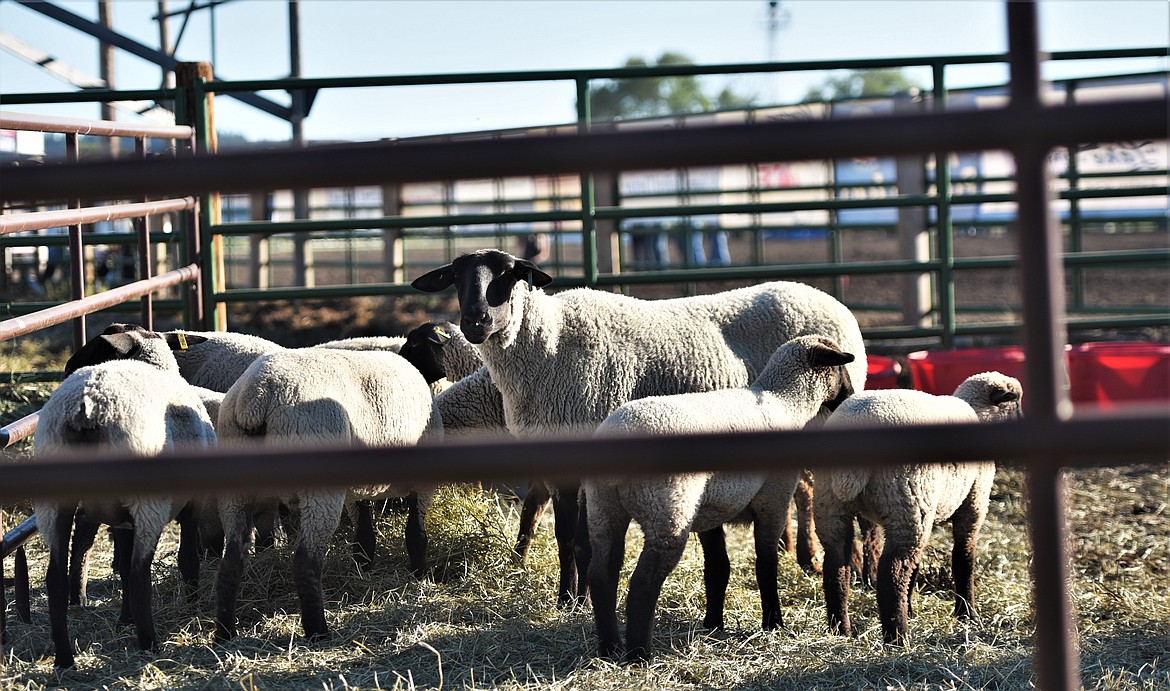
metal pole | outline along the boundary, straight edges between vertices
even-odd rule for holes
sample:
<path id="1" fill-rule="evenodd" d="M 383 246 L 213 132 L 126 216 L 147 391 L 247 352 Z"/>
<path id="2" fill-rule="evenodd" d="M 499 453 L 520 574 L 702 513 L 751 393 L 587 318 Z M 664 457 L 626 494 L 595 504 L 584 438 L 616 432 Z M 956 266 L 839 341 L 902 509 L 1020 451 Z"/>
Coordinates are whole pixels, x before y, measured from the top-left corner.
<path id="1" fill-rule="evenodd" d="M 114 65 L 115 57 L 115 46 L 103 40 L 99 44 L 100 77 L 111 90 L 116 88 L 116 82 Z M 112 2 L 108 0 L 99 0 L 98 5 L 99 22 L 104 28 L 112 30 L 113 26 L 112 9 Z M 117 119 L 115 107 L 108 103 L 102 103 L 100 109 L 100 119 L 112 121 Z M 108 157 L 117 157 L 117 141 L 112 138 L 106 138 L 103 143 Z"/>
<path id="2" fill-rule="evenodd" d="M 1024 283 L 1023 308 L 1028 394 L 1025 400 L 1027 416 L 1036 422 L 1056 422 L 1068 407 L 1067 392 L 1060 387 L 1065 331 L 1063 321 L 1065 312 L 1060 229 L 1048 207 L 1052 189 L 1046 164 L 1047 148 L 1026 142 L 1014 148 L 1018 199 L 1017 230 L 1021 266 L 1029 267 L 1029 280 Z M 1069 572 L 1065 525 L 1065 490 L 1058 457 L 1053 456 L 1030 466 L 1027 486 L 1029 522 L 1031 526 L 1033 594 L 1036 625 L 1034 664 L 1038 689 L 1079 689 L 1079 657 L 1073 608 L 1067 588 Z M 1035 7 L 1033 2 L 1008 2 L 1007 12 L 1011 78 L 1009 107 L 1021 112 L 1041 110 L 1040 51 Z"/>
<path id="3" fill-rule="evenodd" d="M 293 266 L 296 284 L 312 288 L 315 284 L 315 273 L 312 266 L 313 259 L 309 233 L 297 233 L 294 237 L 294 257 Z M 299 35 L 299 0 L 289 0 L 288 7 L 289 16 L 290 76 L 298 79 L 301 75 L 301 61 Z M 305 101 L 305 92 L 301 90 L 290 91 L 291 107 L 290 121 L 292 132 L 292 148 L 304 148 L 306 143 L 303 127 L 303 122 L 306 114 Z M 293 191 L 294 211 L 294 219 L 309 219 L 308 191 L 302 188 Z"/>

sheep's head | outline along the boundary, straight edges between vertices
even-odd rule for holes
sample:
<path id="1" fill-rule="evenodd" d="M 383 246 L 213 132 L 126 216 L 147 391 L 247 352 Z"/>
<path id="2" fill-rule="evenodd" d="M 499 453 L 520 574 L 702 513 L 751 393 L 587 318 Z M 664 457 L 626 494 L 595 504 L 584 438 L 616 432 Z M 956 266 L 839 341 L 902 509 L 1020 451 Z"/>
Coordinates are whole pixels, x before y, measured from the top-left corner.
<path id="1" fill-rule="evenodd" d="M 530 262 L 499 250 L 485 249 L 458 257 L 451 263 L 433 270 L 415 279 L 410 285 L 425 292 L 438 292 L 454 284 L 456 288 L 461 314 L 460 330 L 470 343 L 482 344 L 491 336 L 506 331 L 513 316 L 512 301 L 514 289 L 519 282 L 526 281 L 533 287 L 544 287 L 553 279 Z"/>
<path id="2" fill-rule="evenodd" d="M 1016 378 L 994 371 L 971 375 L 955 389 L 954 396 L 963 400 L 969 404 L 982 422 L 1002 421 L 1022 417 L 1022 385 Z"/>
<path id="3" fill-rule="evenodd" d="M 855 358 L 853 354 L 842 351 L 839 345 L 831 339 L 819 336 L 809 336 L 799 340 L 807 348 L 809 365 L 815 371 L 822 371 L 830 380 L 827 389 L 829 395 L 823 406 L 832 412 L 855 391 L 845 365 L 853 362 Z"/>
<path id="4" fill-rule="evenodd" d="M 177 347 L 169 343 L 169 339 L 158 333 L 147 330 L 139 325 L 116 323 L 107 327 L 103 332 L 86 343 L 68 359 L 63 372 L 67 375 L 81 368 L 113 360 L 125 359 L 142 361 L 165 370 L 177 370 L 177 365 L 169 350 Z M 189 335 L 185 337 L 193 344 L 207 339 L 201 336 Z"/>
<path id="5" fill-rule="evenodd" d="M 400 355 L 412 364 L 422 373 L 429 385 L 447 376 L 442 350 L 452 337 L 443 325 L 431 322 L 418 326 L 406 335 L 406 341 L 399 351 Z"/>

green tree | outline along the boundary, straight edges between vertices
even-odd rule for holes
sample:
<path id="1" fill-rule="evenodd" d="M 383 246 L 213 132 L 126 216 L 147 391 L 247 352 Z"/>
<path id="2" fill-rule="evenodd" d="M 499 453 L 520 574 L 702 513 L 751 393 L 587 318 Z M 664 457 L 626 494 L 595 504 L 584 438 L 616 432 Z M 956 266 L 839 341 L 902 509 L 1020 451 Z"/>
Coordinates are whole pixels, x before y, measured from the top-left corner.
<path id="1" fill-rule="evenodd" d="M 828 76 L 821 83 L 810 88 L 805 95 L 805 101 L 820 101 L 869 96 L 886 96 L 902 92 L 921 89 L 921 86 L 905 75 L 900 68 L 881 68 L 865 70 L 850 70 Z"/>
<path id="2" fill-rule="evenodd" d="M 736 93 L 728 86 L 715 93 L 705 92 L 702 84 L 695 75 L 681 76 L 650 77 L 612 80 L 592 85 L 589 92 L 591 115 L 596 119 L 651 117 L 749 106 L 753 97 Z M 625 64 L 626 68 L 687 65 L 694 63 L 682 53 L 664 52 L 653 65 L 640 57 L 630 57 Z"/>

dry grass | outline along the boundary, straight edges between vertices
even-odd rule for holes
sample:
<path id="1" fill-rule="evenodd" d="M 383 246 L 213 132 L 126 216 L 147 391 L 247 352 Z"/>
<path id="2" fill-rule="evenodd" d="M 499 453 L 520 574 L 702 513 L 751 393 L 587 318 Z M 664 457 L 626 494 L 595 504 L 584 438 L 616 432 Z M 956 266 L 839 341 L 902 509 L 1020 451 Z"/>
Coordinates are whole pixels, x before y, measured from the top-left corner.
<path id="1" fill-rule="evenodd" d="M 163 644 L 157 656 L 137 652 L 132 629 L 115 623 L 119 598 L 109 567 L 109 543 L 102 538 L 91 571 L 91 607 L 70 610 L 71 632 L 79 652 L 77 669 L 59 673 L 53 669 L 42 577 L 46 559 L 40 540 L 30 542 L 33 589 L 33 624 L 9 621 L 10 640 L 0 681 L 4 689 L 83 688 L 152 689 L 339 689 L 484 688 L 507 689 L 765 688 L 820 689 L 859 688 L 919 689 L 1026 688 L 1031 680 L 1028 548 L 1019 471 L 1001 471 L 980 548 L 978 623 L 955 622 L 945 574 L 951 541 L 946 527 L 938 528 L 930 548 L 907 649 L 883 647 L 872 593 L 856 590 L 852 608 L 860 636 L 849 640 L 827 635 L 819 578 L 803 574 L 790 557 L 781 559 L 781 590 L 786 628 L 776 632 L 759 632 L 749 527 L 730 528 L 733 570 L 726 631 L 712 635 L 697 625 L 702 612 L 701 555 L 693 544 L 665 588 L 660 606 L 655 659 L 646 666 L 628 666 L 595 659 L 591 611 L 555 608 L 555 552 L 548 526 L 540 531 L 528 565 L 520 567 L 509 558 L 517 518 L 514 504 L 492 492 L 464 486 L 444 489 L 430 518 L 432 579 L 416 581 L 409 577 L 401 541 L 404 517 L 391 509 L 378 520 L 380 559 L 371 571 L 362 575 L 348 556 L 344 527 L 330 553 L 324 574 L 331 639 L 318 645 L 301 640 L 287 545 L 262 553 L 251 561 L 240 596 L 240 636 L 225 647 L 211 644 L 215 562 L 206 563 L 198 609 L 189 608 L 181 597 L 175 565 L 176 532 L 168 533 L 156 564 L 156 612 Z M 1078 609 L 1084 687 L 1091 689 L 1165 689 L 1170 685 L 1170 470 L 1163 466 L 1082 471 L 1070 474 L 1070 520 L 1074 557 L 1072 588 Z M 626 575 L 641 543 L 633 527 Z M 6 516 L 7 529 L 21 516 Z"/>

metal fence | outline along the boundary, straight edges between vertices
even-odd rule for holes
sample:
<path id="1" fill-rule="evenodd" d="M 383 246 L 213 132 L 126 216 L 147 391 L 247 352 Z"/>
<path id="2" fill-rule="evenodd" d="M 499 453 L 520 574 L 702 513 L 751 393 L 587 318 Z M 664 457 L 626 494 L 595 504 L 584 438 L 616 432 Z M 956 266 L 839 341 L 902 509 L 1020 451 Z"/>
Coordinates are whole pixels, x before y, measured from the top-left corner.
<path id="1" fill-rule="evenodd" d="M 328 469 L 319 466 L 320 451 L 243 452 L 218 449 L 201 455 L 175 454 L 166 465 L 122 456 L 76 457 L 0 466 L 0 501 L 40 497 L 72 497 L 161 492 L 177 486 L 196 492 L 318 485 L 335 487 L 403 481 L 457 482 L 542 477 L 700 471 L 839 466 L 856 462 L 858 449 L 866 449 L 866 462 L 885 464 L 1008 457 L 1026 469 L 1036 631 L 1034 661 L 1037 685 L 1044 689 L 1076 689 L 1079 685 L 1078 650 L 1072 603 L 1067 592 L 1068 558 L 1065 542 L 1063 468 L 1170 458 L 1170 412 L 1163 407 L 1101 416 L 1070 415 L 1061 367 L 1066 315 L 1059 231 L 1051 206 L 1053 192 L 1045 155 L 1054 147 L 1095 140 L 1166 139 L 1170 110 L 1166 97 L 1117 103 L 1044 105 L 1034 4 L 1013 2 L 1007 4 L 1011 98 L 1004 107 L 985 111 L 900 114 L 849 121 L 812 121 L 705 127 L 672 131 L 588 132 L 541 138 L 349 145 L 303 150 L 254 152 L 153 161 L 104 161 L 6 171 L 0 202 L 58 198 L 60 190 L 85 190 L 96 199 L 317 187 L 323 179 L 342 186 L 517 175 L 579 174 L 588 190 L 592 175 L 612 171 L 866 155 L 934 154 L 962 150 L 1001 149 L 1010 151 L 1015 163 L 1021 273 L 1024 342 L 1029 390 L 1025 420 L 976 429 L 961 425 L 840 432 L 807 431 L 621 440 L 585 439 L 446 444 L 442 446 L 338 451 Z M 620 282 L 599 274 L 595 255 L 595 207 L 582 209 L 584 283 L 599 286 Z M 713 275 L 750 279 L 774 276 L 756 267 L 713 270 Z M 217 85 L 195 82 L 196 99 Z M 788 451 L 782 459 L 773 455 L 780 444 Z M 542 459 L 558 458 L 557 469 Z"/>

